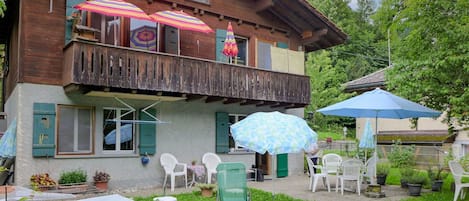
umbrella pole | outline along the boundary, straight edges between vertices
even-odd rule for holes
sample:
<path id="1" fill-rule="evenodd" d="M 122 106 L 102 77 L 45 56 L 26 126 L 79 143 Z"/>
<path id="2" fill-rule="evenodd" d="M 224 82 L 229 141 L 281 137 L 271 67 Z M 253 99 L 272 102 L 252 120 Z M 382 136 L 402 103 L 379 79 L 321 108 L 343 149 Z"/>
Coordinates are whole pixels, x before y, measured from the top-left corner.
<path id="1" fill-rule="evenodd" d="M 375 133 L 374 135 L 375 145 L 374 158 L 375 156 L 374 171 L 374 177 L 372 183 L 374 184 L 378 183 L 376 182 L 377 176 L 377 164 L 378 160 L 377 151 L 378 151 L 377 144 L 377 137 L 378 127 L 377 129 L 378 123 L 378 119 L 376 114 L 375 121 Z"/>

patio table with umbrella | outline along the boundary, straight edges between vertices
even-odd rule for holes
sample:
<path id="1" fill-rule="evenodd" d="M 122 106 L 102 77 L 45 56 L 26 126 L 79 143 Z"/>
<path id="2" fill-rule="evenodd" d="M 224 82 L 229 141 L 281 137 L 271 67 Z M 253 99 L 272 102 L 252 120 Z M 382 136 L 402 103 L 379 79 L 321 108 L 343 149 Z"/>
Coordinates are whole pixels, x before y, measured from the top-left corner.
<path id="1" fill-rule="evenodd" d="M 374 142 L 377 143 L 377 132 L 378 118 L 402 119 L 406 118 L 429 117 L 438 117 L 441 113 L 409 100 L 402 98 L 384 90 L 377 88 L 376 89 L 351 98 L 324 108 L 319 109 L 318 111 L 326 115 L 330 115 L 350 117 L 361 118 L 367 117 L 370 118 L 375 118 L 375 138 Z M 375 149 L 374 156 L 377 157 L 377 147 L 375 143 Z"/>
<path id="2" fill-rule="evenodd" d="M 305 120 L 293 115 L 284 114 L 276 111 L 274 112 L 257 112 L 250 115 L 244 119 L 230 126 L 231 134 L 236 142 L 241 146 L 258 153 L 263 154 L 267 152 L 272 155 L 288 153 L 295 153 L 307 150 L 310 144 L 317 142 L 317 135 L 308 125 Z"/>

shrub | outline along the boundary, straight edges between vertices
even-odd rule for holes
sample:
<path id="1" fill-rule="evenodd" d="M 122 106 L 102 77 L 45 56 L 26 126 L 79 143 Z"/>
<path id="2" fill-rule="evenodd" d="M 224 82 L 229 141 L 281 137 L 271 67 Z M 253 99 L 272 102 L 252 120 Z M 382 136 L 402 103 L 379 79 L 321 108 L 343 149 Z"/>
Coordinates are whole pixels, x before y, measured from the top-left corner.
<path id="1" fill-rule="evenodd" d="M 389 163 L 385 162 L 381 162 L 376 164 L 376 172 L 377 170 L 376 174 L 379 175 L 388 175 L 390 170 L 391 166 Z"/>
<path id="2" fill-rule="evenodd" d="M 399 171 L 401 176 L 401 180 L 403 181 L 407 181 L 408 179 L 408 178 L 412 177 L 412 175 L 416 174 L 416 171 L 414 169 L 407 167 L 403 168 L 400 168 Z"/>
<path id="3" fill-rule="evenodd" d="M 415 147 L 414 145 L 408 146 L 403 146 L 400 140 L 397 141 L 396 140 L 392 146 L 390 153 L 388 155 L 388 159 L 391 163 L 392 167 L 400 168 L 409 167 L 413 167 L 415 164 L 415 154 L 414 156 L 415 151 Z"/>
<path id="4" fill-rule="evenodd" d="M 415 171 L 413 175 L 407 179 L 408 183 L 411 184 L 421 184 L 423 185 L 427 183 L 427 175 L 424 174 L 424 173 L 417 171 Z"/>
<path id="5" fill-rule="evenodd" d="M 61 174 L 58 183 L 61 184 L 69 184 L 82 183 L 87 181 L 87 173 L 83 170 L 78 169 L 76 170 L 67 171 L 62 173 Z"/>
<path id="6" fill-rule="evenodd" d="M 431 181 L 439 180 L 443 180 L 448 176 L 448 172 L 444 171 L 442 166 L 430 166 L 427 170 L 428 177 L 429 177 Z"/>

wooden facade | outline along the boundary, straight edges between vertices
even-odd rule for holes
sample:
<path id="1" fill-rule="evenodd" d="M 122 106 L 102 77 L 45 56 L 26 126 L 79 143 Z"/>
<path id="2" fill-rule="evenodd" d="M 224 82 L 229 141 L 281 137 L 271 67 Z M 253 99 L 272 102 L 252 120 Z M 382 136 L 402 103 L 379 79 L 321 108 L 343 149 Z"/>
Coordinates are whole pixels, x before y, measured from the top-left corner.
<path id="1" fill-rule="evenodd" d="M 144 52 L 123 47 L 112 47 L 97 43 L 73 42 L 65 46 L 66 0 L 56 0 L 52 2 L 45 0 L 33 1 L 7 1 L 8 8 L 5 19 L 0 20 L 0 25 L 12 28 L 0 31 L 0 41 L 9 45 L 9 71 L 5 83 L 5 100 L 11 93 L 17 83 L 29 83 L 64 86 L 66 91 L 70 93 L 73 89 L 98 90 L 109 89 L 127 92 L 132 89 L 138 93 L 158 92 L 172 96 L 197 97 L 211 97 L 206 100 L 223 100 L 227 103 L 237 102 L 256 104 L 271 104 L 289 107 L 303 107 L 310 102 L 309 77 L 257 69 L 257 41 L 267 42 L 273 45 L 280 43 L 287 44 L 290 50 L 314 51 L 343 43 L 347 36 L 304 0 L 287 1 L 283 0 L 211 0 L 209 4 L 188 0 L 171 0 L 155 1 L 127 0 L 148 13 L 164 10 L 182 10 L 201 19 L 214 29 L 226 29 L 228 22 L 232 23 L 236 35 L 249 39 L 248 50 L 249 60 L 245 66 L 217 63 L 215 51 L 215 33 L 208 34 L 186 31 L 180 31 L 180 55 L 172 55 Z M 138 69 L 130 68 L 123 74 L 130 73 L 127 80 L 107 72 L 117 66 L 101 68 L 91 61 L 98 55 L 107 55 L 99 62 L 111 62 L 112 59 L 125 58 L 125 64 L 132 67 L 139 63 Z M 141 62 L 152 69 L 161 78 L 146 79 Z M 103 70 L 104 74 L 96 70 Z M 74 85 L 79 87 L 69 87 Z"/>

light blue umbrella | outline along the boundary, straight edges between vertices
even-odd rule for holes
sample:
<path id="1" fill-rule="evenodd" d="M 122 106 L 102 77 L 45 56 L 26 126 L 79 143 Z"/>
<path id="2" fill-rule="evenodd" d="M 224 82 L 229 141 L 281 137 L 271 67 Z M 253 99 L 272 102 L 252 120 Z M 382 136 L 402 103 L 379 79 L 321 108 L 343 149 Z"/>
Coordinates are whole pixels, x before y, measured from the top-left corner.
<path id="1" fill-rule="evenodd" d="M 361 118 L 360 117 L 371 117 L 375 118 L 375 132 L 377 135 L 377 119 L 381 118 L 402 119 L 406 118 L 429 117 L 437 117 L 442 113 L 419 104 L 400 97 L 381 89 L 377 88 L 376 89 L 351 98 L 324 108 L 317 110 L 326 115 L 330 115 Z M 375 146 L 375 157 L 377 157 L 377 146 Z"/>
<path id="2" fill-rule="evenodd" d="M 132 134 L 133 128 L 132 124 L 126 124 L 120 127 L 120 143 L 126 142 L 132 140 L 133 136 Z M 104 141 L 105 139 L 105 144 L 109 145 L 111 144 L 115 144 L 116 142 L 116 129 L 114 129 L 105 136 Z"/>
<path id="3" fill-rule="evenodd" d="M 308 125 L 304 120 L 296 116 L 285 114 L 276 111 L 274 112 L 257 112 L 250 115 L 244 119 L 230 126 L 231 134 L 236 142 L 241 146 L 259 153 L 263 154 L 267 152 L 272 155 L 288 153 L 294 153 L 309 149 L 310 144 L 317 142 L 317 135 Z M 274 200 L 275 194 L 274 192 L 272 195 L 272 200 Z"/>
<path id="4" fill-rule="evenodd" d="M 16 126 L 17 128 L 16 117 L 10 124 L 8 127 L 7 131 L 4 134 L 0 140 L 0 156 L 3 157 L 12 157 L 16 156 Z"/>
<path id="5" fill-rule="evenodd" d="M 366 121 L 363 134 L 361 136 L 359 143 L 359 147 L 365 149 L 371 149 L 375 148 L 375 143 L 373 135 L 374 135 L 371 125 L 370 121 L 368 118 L 367 121 Z M 367 159 L 367 151 L 365 151 L 365 162 Z"/>
<path id="6" fill-rule="evenodd" d="M 374 134 L 372 129 L 371 124 L 369 119 L 368 118 L 365 124 L 364 131 L 360 139 L 359 146 L 361 148 L 367 149 L 371 149 L 375 147 L 375 143 L 373 137 Z"/>
<path id="7" fill-rule="evenodd" d="M 257 152 L 261 154 L 268 152 L 272 155 L 279 154 L 300 152 L 308 149 L 309 145 L 317 141 L 317 135 L 307 124 L 304 120 L 296 116 L 285 114 L 276 111 L 274 112 L 257 112 L 250 115 L 244 119 L 230 126 L 231 134 L 236 142 L 241 146 Z"/>

